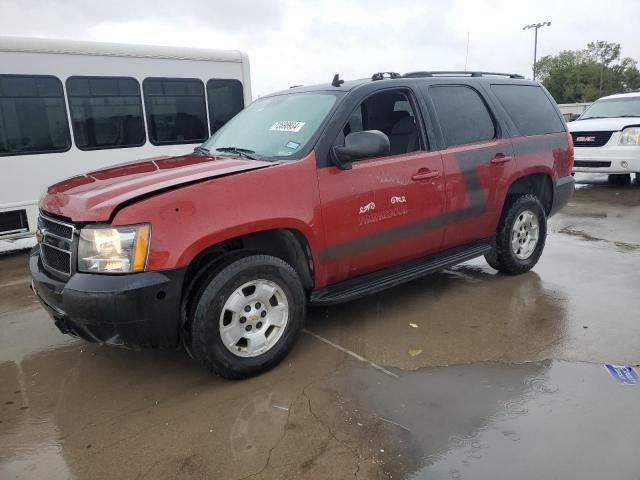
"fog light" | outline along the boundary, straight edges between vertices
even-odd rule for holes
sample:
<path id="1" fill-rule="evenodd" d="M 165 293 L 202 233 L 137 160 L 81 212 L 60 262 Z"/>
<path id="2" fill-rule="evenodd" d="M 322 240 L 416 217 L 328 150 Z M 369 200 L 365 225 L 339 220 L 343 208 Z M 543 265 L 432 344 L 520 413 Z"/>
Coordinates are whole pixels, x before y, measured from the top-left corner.
<path id="1" fill-rule="evenodd" d="M 622 161 L 620 164 L 622 168 L 628 168 L 628 162 L 626 161 Z"/>

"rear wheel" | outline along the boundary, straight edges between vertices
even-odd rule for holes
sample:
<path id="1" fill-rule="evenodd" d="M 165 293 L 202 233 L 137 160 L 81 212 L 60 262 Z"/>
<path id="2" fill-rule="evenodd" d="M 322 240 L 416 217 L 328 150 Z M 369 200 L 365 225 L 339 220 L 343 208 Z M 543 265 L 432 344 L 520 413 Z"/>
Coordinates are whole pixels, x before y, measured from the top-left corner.
<path id="1" fill-rule="evenodd" d="M 499 224 L 494 245 L 492 249 L 485 257 L 490 266 L 501 272 L 511 274 L 519 274 L 530 270 L 538 261 L 544 248 L 547 231 L 547 220 L 545 211 L 540 202 L 535 195 L 529 194 L 509 199 Z"/>
<path id="2" fill-rule="evenodd" d="M 303 326 L 306 307 L 306 295 L 297 274 L 291 266 L 279 258 L 265 255 L 252 255 L 234 261 L 222 268 L 209 279 L 199 293 L 190 323 L 191 352 L 197 360 L 218 375 L 232 379 L 248 377 L 269 369 L 282 360 L 293 346 Z"/>

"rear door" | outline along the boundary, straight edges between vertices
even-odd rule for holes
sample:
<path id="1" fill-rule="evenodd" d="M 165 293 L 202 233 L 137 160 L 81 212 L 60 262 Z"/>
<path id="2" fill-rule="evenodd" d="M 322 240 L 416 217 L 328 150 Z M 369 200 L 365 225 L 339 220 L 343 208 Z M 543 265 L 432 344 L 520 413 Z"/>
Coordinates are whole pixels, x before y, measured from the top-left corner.
<path id="1" fill-rule="evenodd" d="M 443 229 L 428 229 L 424 225 L 440 215 L 444 208 L 443 167 L 440 153 L 428 150 L 422 119 L 413 91 L 408 88 L 394 88 L 376 92 L 363 98 L 354 110 L 347 113 L 342 121 L 344 126 L 332 142 L 341 146 L 347 133 L 365 130 L 380 130 L 390 138 L 391 154 L 383 157 L 361 159 L 353 162 L 351 170 L 342 170 L 332 165 L 320 168 L 317 172 L 327 247 L 320 252 L 320 260 L 327 265 L 328 283 L 332 283 L 438 251 L 442 241 Z"/>
<path id="2" fill-rule="evenodd" d="M 445 213 L 442 221 L 446 226 L 443 242 L 443 250 L 493 236 L 496 230 L 502 207 L 502 201 L 515 165 L 512 142 L 505 131 L 506 127 L 497 121 L 495 113 L 480 90 L 471 85 L 442 83 L 438 84 L 423 84 L 423 91 L 427 96 L 441 135 L 446 197 Z"/>
<path id="3" fill-rule="evenodd" d="M 558 176 L 570 175 L 572 171 L 572 166 L 568 144 L 568 136 L 566 130 L 566 125 L 552 97 L 540 86 L 536 84 L 512 83 L 492 83 L 489 90 L 495 97 L 498 105 L 503 108 L 506 116 L 512 121 L 514 134 L 513 145 L 520 174 L 543 173 L 548 175 L 555 181 Z M 551 204 L 546 204 L 547 211 L 551 209 Z"/>

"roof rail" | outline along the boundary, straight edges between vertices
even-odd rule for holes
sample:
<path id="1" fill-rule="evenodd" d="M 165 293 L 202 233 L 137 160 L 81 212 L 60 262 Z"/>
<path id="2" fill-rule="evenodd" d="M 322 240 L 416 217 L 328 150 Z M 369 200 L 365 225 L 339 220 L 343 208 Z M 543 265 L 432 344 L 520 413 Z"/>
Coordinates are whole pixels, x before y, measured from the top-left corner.
<path id="1" fill-rule="evenodd" d="M 518 79 L 524 79 L 524 76 L 517 74 L 490 72 L 478 71 L 418 71 L 406 73 L 401 77 L 408 78 L 433 77 L 434 76 L 468 76 L 472 77 L 493 76 L 500 76 Z"/>

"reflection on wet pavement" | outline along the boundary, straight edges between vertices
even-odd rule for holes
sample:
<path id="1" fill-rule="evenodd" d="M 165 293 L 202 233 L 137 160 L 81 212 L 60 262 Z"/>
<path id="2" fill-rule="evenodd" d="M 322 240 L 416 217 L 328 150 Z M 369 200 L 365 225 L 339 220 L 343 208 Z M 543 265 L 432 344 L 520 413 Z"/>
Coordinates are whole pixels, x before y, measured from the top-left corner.
<path id="1" fill-rule="evenodd" d="M 640 364 L 640 289 L 640 186 L 607 186 L 600 177 L 578 177 L 596 182 L 581 185 L 569 207 L 552 219 L 546 252 L 533 272 L 515 277 L 499 275 L 479 259 L 381 294 L 336 307 L 311 310 L 307 328 L 330 344 L 306 334 L 283 364 L 272 371 L 247 381 L 232 382 L 209 376 L 180 352 L 131 352 L 87 344 L 59 334 L 30 292 L 25 254 L 0 257 L 0 479 L 124 478 L 327 479 L 343 478 L 480 479 L 519 478 L 640 479 L 640 410 L 640 386 L 619 386 L 603 367 L 602 363 Z M 398 379 L 357 360 L 358 356 L 392 371 Z M 333 342 L 354 356 L 331 346 Z"/>
<path id="2" fill-rule="evenodd" d="M 610 248 L 616 246 L 622 249 L 630 249 L 640 251 L 640 197 L 640 183 L 634 183 L 627 185 L 608 185 L 606 175 L 596 175 L 578 174 L 576 178 L 577 188 L 573 201 L 562 210 L 551 224 L 551 229 L 589 241 L 603 242 L 602 248 Z"/>
<path id="3" fill-rule="evenodd" d="M 357 394 L 368 411 L 408 427 L 408 432 L 389 424 L 389 438 L 382 445 L 382 458 L 387 468 L 396 464 L 404 457 L 413 458 L 412 473 L 400 470 L 399 476 L 416 479 L 468 478 L 473 479 L 531 479 L 558 478 L 599 479 L 608 478 L 614 472 L 617 479 L 637 479 L 640 467 L 637 449 L 640 440 L 638 402 L 640 391 L 615 384 L 601 365 L 544 361 L 517 365 L 488 363 L 404 372 L 399 383 L 368 371 L 352 372 L 346 383 L 357 382 Z M 377 418 L 363 415 L 359 419 L 365 428 Z"/>

